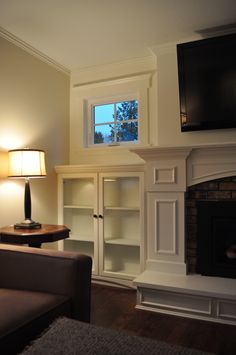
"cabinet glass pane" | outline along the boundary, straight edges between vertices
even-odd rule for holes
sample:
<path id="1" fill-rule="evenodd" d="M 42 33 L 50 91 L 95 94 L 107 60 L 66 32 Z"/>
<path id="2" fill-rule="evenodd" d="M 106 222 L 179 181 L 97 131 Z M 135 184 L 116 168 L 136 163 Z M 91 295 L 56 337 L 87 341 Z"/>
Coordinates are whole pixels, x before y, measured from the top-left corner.
<path id="1" fill-rule="evenodd" d="M 135 207 L 139 207 L 139 177 L 118 177 L 116 178 L 112 177 L 104 178 L 104 207 L 126 207 L 130 208 Z"/>
<path id="2" fill-rule="evenodd" d="M 94 256 L 94 243 L 81 241 L 76 241 L 68 239 L 64 241 L 64 248 L 66 251 L 70 251 L 77 252 L 88 255 L 93 258 Z"/>
<path id="3" fill-rule="evenodd" d="M 92 241 L 94 237 L 94 226 L 93 213 L 93 209 L 89 209 L 77 208 L 78 209 L 70 208 L 64 208 L 64 224 L 71 230 L 70 235 L 70 239 L 86 240 L 90 240 Z"/>
<path id="4" fill-rule="evenodd" d="M 65 179 L 64 182 L 64 205 L 70 206 L 94 206 L 94 201 L 95 191 L 94 182 L 92 178 L 80 178 L 76 179 Z"/>
<path id="5" fill-rule="evenodd" d="M 140 273 L 140 202 L 139 177 L 135 176 L 117 176 L 113 175 L 109 176 L 103 178 L 103 235 L 103 271 L 109 273 L 114 273 L 114 277 L 132 277 Z"/>
<path id="6" fill-rule="evenodd" d="M 79 252 L 90 256 L 94 259 L 94 217 L 93 219 L 95 200 L 96 197 L 95 192 L 94 179 L 90 177 L 77 177 L 75 178 L 68 178 L 64 179 L 63 184 L 63 223 L 71 230 L 69 238 L 64 241 L 64 250 Z"/>
<path id="7" fill-rule="evenodd" d="M 104 242 L 107 243 L 116 243 L 115 240 L 119 240 L 122 244 L 139 245 L 140 241 L 140 224 L 139 211 L 125 210 L 109 210 L 104 209 Z"/>

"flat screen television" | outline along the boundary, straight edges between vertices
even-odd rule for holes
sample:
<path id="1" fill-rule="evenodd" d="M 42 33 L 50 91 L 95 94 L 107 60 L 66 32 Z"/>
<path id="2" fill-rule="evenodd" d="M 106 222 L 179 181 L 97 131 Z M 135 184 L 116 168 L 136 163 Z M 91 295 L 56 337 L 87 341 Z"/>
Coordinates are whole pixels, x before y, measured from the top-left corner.
<path id="1" fill-rule="evenodd" d="M 236 128 L 236 34 L 223 35 L 225 36 L 216 37 L 185 43 L 177 45 L 178 74 L 179 80 L 180 115 L 181 121 L 181 131 L 192 131 L 229 128 Z"/>

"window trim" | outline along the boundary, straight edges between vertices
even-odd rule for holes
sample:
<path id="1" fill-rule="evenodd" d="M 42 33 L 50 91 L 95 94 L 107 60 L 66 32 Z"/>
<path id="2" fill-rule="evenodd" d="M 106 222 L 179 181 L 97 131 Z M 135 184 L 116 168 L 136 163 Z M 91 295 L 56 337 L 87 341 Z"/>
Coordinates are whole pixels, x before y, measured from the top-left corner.
<path id="1" fill-rule="evenodd" d="M 119 101 L 125 101 L 125 99 L 130 97 L 138 100 L 139 104 L 139 114 L 140 118 L 139 127 L 139 140 L 138 145 L 136 141 L 131 144 L 130 142 L 123 142 L 123 146 L 116 146 L 115 150 L 124 149 L 129 149 L 136 146 L 147 146 L 150 142 L 150 115 L 149 108 L 150 102 L 149 91 L 152 87 L 152 81 L 153 71 L 134 75 L 119 77 L 112 76 L 114 77 L 106 80 L 99 78 L 99 80 L 76 84 L 72 85 L 71 96 L 70 130 L 70 142 L 71 156 L 76 156 L 80 152 L 93 149 L 96 150 L 102 149 L 104 152 L 109 150 L 109 145 L 91 145 L 89 139 L 89 134 L 91 130 L 89 106 L 91 102 L 103 103 L 108 99 L 120 98 Z"/>

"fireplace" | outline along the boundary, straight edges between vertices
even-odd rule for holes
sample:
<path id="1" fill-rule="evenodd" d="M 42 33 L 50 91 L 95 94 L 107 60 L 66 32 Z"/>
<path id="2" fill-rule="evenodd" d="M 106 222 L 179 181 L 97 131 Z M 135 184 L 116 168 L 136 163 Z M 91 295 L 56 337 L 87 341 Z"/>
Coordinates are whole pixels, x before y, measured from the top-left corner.
<path id="1" fill-rule="evenodd" d="M 209 265 L 202 266 L 202 259 L 209 263 L 213 260 L 221 258 L 221 265 L 223 262 L 223 257 L 222 253 L 223 243 L 227 245 L 231 242 L 217 236 L 215 242 L 212 235 L 211 224 L 209 227 L 208 223 L 212 223 L 212 217 L 217 226 L 216 231 L 218 233 L 219 228 L 228 229 L 229 227 L 235 229 L 236 217 L 235 212 L 228 212 L 229 209 L 236 210 L 236 176 L 212 180 L 191 186 L 187 189 L 186 198 L 186 254 L 187 270 L 188 274 L 192 274 L 199 273 L 203 275 L 230 277 L 235 277 L 235 271 L 230 271 L 231 267 L 230 265 L 236 262 L 232 257 L 224 260 L 226 269 L 224 273 L 222 265 L 222 271 L 209 271 Z M 214 218 L 214 210 L 221 214 L 222 212 L 221 218 L 216 222 Z M 217 254 L 213 255 L 213 248 L 217 247 L 218 251 Z M 226 208 L 228 213 L 224 216 L 224 209 Z M 231 219 L 229 215 L 233 213 L 233 217 Z M 200 217 L 201 215 L 204 221 L 202 223 Z M 208 251 L 208 256 L 206 249 L 212 249 Z M 209 243 L 212 243 L 211 247 L 209 247 Z M 213 212 L 213 216 L 209 215 Z M 207 233 L 207 228 L 209 229 Z"/>
<path id="2" fill-rule="evenodd" d="M 236 144 L 225 144 L 216 146 L 182 147 L 151 147 L 132 150 L 145 161 L 145 187 L 147 211 L 145 261 L 145 269 L 134 281 L 137 291 L 137 308 L 159 312 L 236 325 L 236 288 L 235 265 L 235 240 L 236 228 L 235 224 L 236 182 Z M 213 200 L 215 206 L 221 206 L 221 213 L 215 217 L 215 212 L 211 213 L 209 228 L 205 220 L 198 227 L 198 218 L 202 214 L 204 218 L 209 216 L 209 206 Z M 198 259 L 198 253 L 201 249 L 204 253 L 208 248 L 208 254 L 203 257 L 204 271 L 202 269 L 202 264 Z M 206 209 L 200 212 L 199 203 L 207 204 Z M 208 230 L 214 229 L 214 241 L 211 233 L 201 236 Z M 229 210 L 231 203 L 233 208 Z M 206 276 L 206 272 L 211 274 Z"/>
<path id="3" fill-rule="evenodd" d="M 236 201 L 221 201 L 210 200 L 206 201 L 198 201 L 197 206 L 197 227 L 198 231 L 197 236 L 197 272 L 206 276 L 214 276 L 236 278 Z"/>

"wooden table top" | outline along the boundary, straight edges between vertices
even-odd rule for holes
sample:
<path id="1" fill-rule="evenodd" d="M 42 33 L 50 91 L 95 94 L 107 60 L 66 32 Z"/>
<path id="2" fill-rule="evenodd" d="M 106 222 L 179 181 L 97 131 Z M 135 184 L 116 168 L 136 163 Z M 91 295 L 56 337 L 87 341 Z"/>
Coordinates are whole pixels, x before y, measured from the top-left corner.
<path id="1" fill-rule="evenodd" d="M 41 228 L 30 229 L 20 228 L 14 228 L 14 225 L 7 226 L 0 228 L 0 242 L 6 243 L 17 244 L 27 244 L 30 246 L 40 247 L 42 243 L 53 242 L 64 239 L 69 238 L 70 229 L 63 225 L 56 225 L 42 224 Z"/>
<path id="2" fill-rule="evenodd" d="M 11 225 L 0 228 L 0 236 L 1 234 L 8 235 L 18 235 L 22 236 L 35 235 L 33 236 L 40 235 L 45 235 L 57 233 L 63 232 L 62 233 L 71 231 L 66 227 L 67 226 L 61 225 L 42 224 L 41 228 L 29 229 L 14 228 L 14 225 Z"/>

